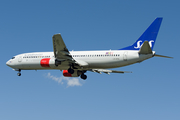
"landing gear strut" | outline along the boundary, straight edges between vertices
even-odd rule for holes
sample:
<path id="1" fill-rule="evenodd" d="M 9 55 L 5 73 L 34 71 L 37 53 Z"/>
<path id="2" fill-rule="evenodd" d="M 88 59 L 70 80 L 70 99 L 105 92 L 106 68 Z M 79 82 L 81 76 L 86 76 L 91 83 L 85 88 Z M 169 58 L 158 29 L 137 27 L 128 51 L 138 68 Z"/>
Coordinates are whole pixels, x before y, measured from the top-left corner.
<path id="1" fill-rule="evenodd" d="M 69 73 L 72 74 L 74 73 L 74 69 L 76 69 L 74 66 L 74 64 L 71 64 L 69 69 L 68 70 Z"/>
<path id="2" fill-rule="evenodd" d="M 21 69 L 17 70 L 20 71 L 16 74 L 19 76 L 21 76 Z"/>

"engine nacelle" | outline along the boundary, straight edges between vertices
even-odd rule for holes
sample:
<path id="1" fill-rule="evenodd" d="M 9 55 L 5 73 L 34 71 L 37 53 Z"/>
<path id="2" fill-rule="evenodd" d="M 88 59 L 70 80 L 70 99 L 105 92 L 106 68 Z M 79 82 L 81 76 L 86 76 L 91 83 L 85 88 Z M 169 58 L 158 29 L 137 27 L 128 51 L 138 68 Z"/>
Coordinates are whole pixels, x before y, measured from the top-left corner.
<path id="1" fill-rule="evenodd" d="M 42 60 L 41 58 L 40 64 L 42 67 L 47 68 L 54 68 L 55 66 L 55 59 L 49 58 L 43 58 Z"/>
<path id="2" fill-rule="evenodd" d="M 41 59 L 40 63 L 42 67 L 50 67 L 49 63 L 50 59 L 51 58 L 45 58 Z"/>
<path id="3" fill-rule="evenodd" d="M 79 77 L 82 73 L 82 72 L 78 70 L 74 70 L 74 73 L 72 74 L 69 73 L 68 70 L 63 70 L 63 76 L 66 77 Z"/>

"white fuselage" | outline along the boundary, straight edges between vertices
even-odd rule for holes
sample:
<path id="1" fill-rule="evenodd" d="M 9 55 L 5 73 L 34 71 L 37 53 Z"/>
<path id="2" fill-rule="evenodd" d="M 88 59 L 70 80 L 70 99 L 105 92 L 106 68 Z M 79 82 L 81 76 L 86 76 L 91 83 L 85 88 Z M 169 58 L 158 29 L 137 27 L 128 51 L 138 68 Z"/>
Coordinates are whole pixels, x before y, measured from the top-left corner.
<path id="1" fill-rule="evenodd" d="M 115 68 L 124 66 L 140 62 L 149 58 L 153 57 L 154 53 L 156 52 L 153 52 L 153 54 L 141 55 L 137 52 L 140 52 L 136 50 L 106 50 L 102 51 L 71 51 L 70 53 L 72 57 L 78 64 L 82 65 L 82 67 L 78 69 L 86 70 L 89 69 L 98 69 Z M 69 63 L 66 61 L 62 62 L 62 64 L 57 66 L 55 66 L 55 61 L 54 52 L 35 52 L 31 53 L 26 53 L 17 55 L 8 61 L 7 62 L 6 64 L 16 70 L 20 69 L 23 70 L 29 70 L 48 69 L 52 69 L 67 70 L 69 67 Z"/>

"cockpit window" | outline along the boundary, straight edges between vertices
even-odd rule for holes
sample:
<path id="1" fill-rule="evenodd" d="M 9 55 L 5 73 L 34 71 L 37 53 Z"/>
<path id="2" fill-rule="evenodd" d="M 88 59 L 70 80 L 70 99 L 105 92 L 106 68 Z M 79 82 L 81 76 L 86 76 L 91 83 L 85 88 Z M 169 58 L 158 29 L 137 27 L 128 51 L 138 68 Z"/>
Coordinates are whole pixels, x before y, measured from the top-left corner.
<path id="1" fill-rule="evenodd" d="M 15 57 L 12 57 L 13 60 Z"/>

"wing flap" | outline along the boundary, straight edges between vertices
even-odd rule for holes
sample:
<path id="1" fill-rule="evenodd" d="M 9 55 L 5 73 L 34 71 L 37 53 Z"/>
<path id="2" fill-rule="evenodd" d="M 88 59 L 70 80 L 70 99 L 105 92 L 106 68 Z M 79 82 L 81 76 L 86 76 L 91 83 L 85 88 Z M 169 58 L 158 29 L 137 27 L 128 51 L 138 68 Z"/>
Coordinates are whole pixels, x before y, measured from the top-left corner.
<path id="1" fill-rule="evenodd" d="M 102 72 L 106 74 L 109 74 L 110 76 L 110 73 L 131 73 L 133 72 L 125 71 L 118 71 L 114 70 L 100 69 L 91 69 L 92 72 L 96 72 L 100 74 L 102 74 Z"/>

